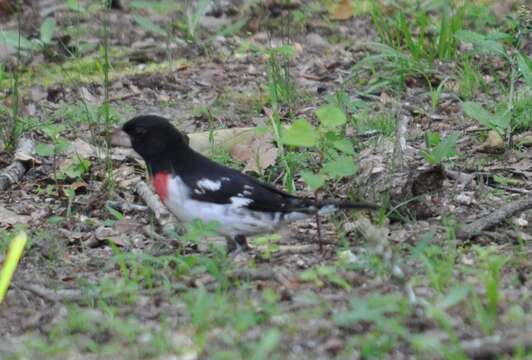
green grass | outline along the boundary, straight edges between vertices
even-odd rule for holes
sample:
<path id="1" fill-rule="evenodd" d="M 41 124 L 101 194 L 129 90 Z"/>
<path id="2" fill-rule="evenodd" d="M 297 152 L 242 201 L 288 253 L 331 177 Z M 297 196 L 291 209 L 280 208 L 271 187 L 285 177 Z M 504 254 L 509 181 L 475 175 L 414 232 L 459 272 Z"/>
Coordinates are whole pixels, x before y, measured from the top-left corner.
<path id="1" fill-rule="evenodd" d="M 101 81 L 102 64 L 97 55 L 88 55 L 80 58 L 75 58 L 67 60 L 61 64 L 40 64 L 30 68 L 25 68 L 20 75 L 19 86 L 25 88 L 38 84 L 48 88 L 59 83 L 69 86 L 80 85 Z M 148 64 L 144 67 L 140 67 L 130 64 L 127 60 L 127 50 L 114 48 L 110 48 L 110 57 L 117 57 L 112 62 L 113 68 L 110 74 L 110 82 L 128 76 L 139 75 L 141 74 L 146 75 L 157 73 L 173 72 L 181 68 L 186 64 L 186 60 L 182 59 L 177 59 L 170 61 L 165 61 L 156 64 L 152 63 Z M 0 88 L 6 87 L 9 80 L 7 79 L 0 83 Z"/>
<path id="2" fill-rule="evenodd" d="M 395 120 L 389 113 L 385 112 L 374 112 L 370 110 L 362 110 L 354 115 L 352 120 L 354 125 L 357 129 L 359 133 L 363 135 L 369 133 L 375 132 L 381 135 L 386 137 L 390 137 L 394 134 L 395 130 Z"/>

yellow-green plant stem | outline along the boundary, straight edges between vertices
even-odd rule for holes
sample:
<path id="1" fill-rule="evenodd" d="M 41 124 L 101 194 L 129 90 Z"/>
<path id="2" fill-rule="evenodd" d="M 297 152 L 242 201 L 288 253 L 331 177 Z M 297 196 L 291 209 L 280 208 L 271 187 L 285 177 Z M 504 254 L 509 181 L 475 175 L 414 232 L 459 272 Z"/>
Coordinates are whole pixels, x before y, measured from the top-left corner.
<path id="1" fill-rule="evenodd" d="M 27 237 L 26 233 L 22 231 L 13 238 L 10 244 L 4 264 L 2 269 L 0 273 L 0 305 L 3 301 L 6 293 L 10 283 L 15 270 L 18 264 L 23 252 L 25 245 L 27 241 Z"/>

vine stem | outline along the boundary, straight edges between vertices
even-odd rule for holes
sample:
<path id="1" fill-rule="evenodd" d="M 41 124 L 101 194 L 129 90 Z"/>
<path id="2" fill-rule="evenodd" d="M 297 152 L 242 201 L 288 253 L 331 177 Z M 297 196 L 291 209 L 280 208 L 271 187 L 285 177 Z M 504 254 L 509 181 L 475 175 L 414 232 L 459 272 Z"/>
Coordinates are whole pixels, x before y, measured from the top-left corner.
<path id="1" fill-rule="evenodd" d="M 104 0 L 104 5 L 105 13 L 103 25 L 103 66 L 102 64 L 104 96 L 103 107 L 103 113 L 105 124 L 105 137 L 106 157 L 105 157 L 107 176 L 107 187 L 109 192 L 113 191 L 114 183 L 112 173 L 111 146 L 111 130 L 110 101 L 109 94 L 110 82 L 109 78 L 110 64 L 108 47 L 109 49 L 109 29 L 110 23 L 109 16 L 109 12 L 111 8 L 111 0 Z"/>
<path id="2" fill-rule="evenodd" d="M 506 135 L 507 139 L 507 147 L 510 148 L 512 147 L 512 138 L 513 126 L 512 121 L 513 103 L 515 90 L 515 86 L 516 77 L 517 73 L 515 63 L 515 59 L 509 57 L 508 59 L 510 66 L 511 70 L 510 81 L 510 88 L 508 97 L 507 110 L 508 116 L 510 116 L 510 120 L 508 124 Z"/>

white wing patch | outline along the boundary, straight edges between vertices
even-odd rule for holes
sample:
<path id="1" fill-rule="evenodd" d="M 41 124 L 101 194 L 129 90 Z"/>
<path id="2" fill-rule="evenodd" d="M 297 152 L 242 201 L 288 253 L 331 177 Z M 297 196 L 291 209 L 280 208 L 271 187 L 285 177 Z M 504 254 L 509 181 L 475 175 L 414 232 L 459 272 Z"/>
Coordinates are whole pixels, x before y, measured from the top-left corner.
<path id="1" fill-rule="evenodd" d="M 248 205 L 253 202 L 253 200 L 248 198 L 234 196 L 230 198 L 231 202 L 234 207 L 244 207 Z"/>
<path id="2" fill-rule="evenodd" d="M 197 182 L 197 186 L 203 190 L 203 191 L 207 190 L 212 191 L 216 191 L 220 189 L 221 187 L 221 181 L 213 181 L 209 179 L 202 179 Z"/>

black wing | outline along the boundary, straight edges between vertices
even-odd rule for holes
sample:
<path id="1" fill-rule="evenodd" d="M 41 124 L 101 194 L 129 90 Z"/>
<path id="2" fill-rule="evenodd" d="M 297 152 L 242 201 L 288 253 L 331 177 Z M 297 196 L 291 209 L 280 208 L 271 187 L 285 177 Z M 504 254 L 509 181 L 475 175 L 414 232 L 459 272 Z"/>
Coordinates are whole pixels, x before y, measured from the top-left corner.
<path id="1" fill-rule="evenodd" d="M 288 212 L 295 208 L 300 208 L 305 206 L 308 201 L 287 193 L 272 186 L 261 182 L 257 179 L 221 165 L 201 156 L 201 158 L 189 163 L 195 164 L 181 175 L 183 180 L 191 189 L 191 197 L 196 200 L 221 204 L 228 204 L 233 202 L 240 201 L 247 208 L 258 211 L 273 212 L 279 211 L 284 212 Z"/>

